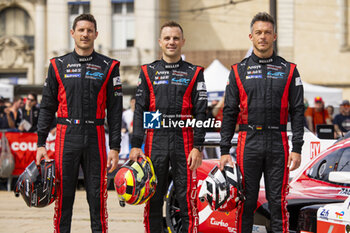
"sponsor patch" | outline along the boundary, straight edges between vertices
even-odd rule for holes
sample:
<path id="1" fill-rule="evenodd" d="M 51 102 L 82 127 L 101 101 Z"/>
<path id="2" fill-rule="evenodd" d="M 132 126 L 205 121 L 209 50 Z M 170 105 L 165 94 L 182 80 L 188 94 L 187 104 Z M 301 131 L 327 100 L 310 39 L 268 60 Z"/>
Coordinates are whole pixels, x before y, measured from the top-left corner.
<path id="1" fill-rule="evenodd" d="M 81 57 L 78 59 L 80 63 L 81 62 L 87 62 L 92 60 L 94 58 L 91 56 L 89 57 Z"/>
<path id="2" fill-rule="evenodd" d="M 199 94 L 200 97 L 207 97 L 207 92 L 205 91 L 200 91 Z"/>
<path id="3" fill-rule="evenodd" d="M 81 74 L 79 73 L 73 73 L 69 74 L 65 74 L 64 77 L 67 78 L 80 78 L 81 76 Z"/>
<path id="4" fill-rule="evenodd" d="M 115 76 L 117 77 L 113 77 L 113 86 L 121 85 L 122 84 L 121 81 L 120 76 Z"/>
<path id="5" fill-rule="evenodd" d="M 171 84 L 179 85 L 183 85 L 187 86 L 189 84 L 190 80 L 190 79 L 183 78 L 179 78 L 173 77 L 171 81 L 173 83 Z"/>
<path id="6" fill-rule="evenodd" d="M 81 72 L 81 68 L 75 68 L 71 69 L 66 69 L 66 73 L 76 73 Z"/>
<path id="7" fill-rule="evenodd" d="M 169 75 L 166 75 L 162 76 L 155 76 L 155 80 L 165 80 L 169 79 Z"/>
<path id="8" fill-rule="evenodd" d="M 171 73 L 168 71 L 156 71 L 155 75 L 167 75 Z"/>
<path id="9" fill-rule="evenodd" d="M 179 68 L 180 64 L 176 63 L 178 64 L 166 64 L 165 67 L 167 69 L 172 69 Z"/>
<path id="10" fill-rule="evenodd" d="M 247 70 L 247 75 L 261 74 L 263 72 L 260 70 L 249 70 L 248 72 Z"/>
<path id="11" fill-rule="evenodd" d="M 87 70 L 85 78 L 93 79 L 102 80 L 104 75 L 104 74 L 100 72 L 96 72 L 88 71 Z"/>
<path id="12" fill-rule="evenodd" d="M 197 91 L 206 91 L 206 86 L 205 82 L 198 82 L 197 85 Z"/>
<path id="13" fill-rule="evenodd" d="M 181 71 L 174 71 L 173 70 L 172 75 L 177 76 L 184 77 L 182 76 L 186 76 L 189 74 L 187 72 Z"/>
<path id="14" fill-rule="evenodd" d="M 282 67 L 280 66 L 275 65 L 267 64 L 267 69 L 269 70 L 273 70 L 277 71 L 282 69 Z"/>
<path id="15" fill-rule="evenodd" d="M 261 74 L 259 75 L 248 75 L 247 74 L 246 79 L 262 79 L 263 78 Z"/>
<path id="16" fill-rule="evenodd" d="M 249 66 L 248 65 L 247 70 L 252 70 L 261 69 L 261 65 L 255 65 L 253 66 Z"/>
<path id="17" fill-rule="evenodd" d="M 302 81 L 300 77 L 297 77 L 295 80 L 295 86 L 300 86 L 301 85 L 302 86 L 303 85 Z"/>
<path id="18" fill-rule="evenodd" d="M 97 70 L 101 70 L 101 66 L 93 64 L 88 63 L 86 66 L 87 69 Z"/>
<path id="19" fill-rule="evenodd" d="M 161 80 L 157 81 L 154 81 L 153 84 L 155 85 L 168 84 L 168 80 Z"/>
<path id="20" fill-rule="evenodd" d="M 273 59 L 271 58 L 269 59 L 261 59 L 260 58 L 259 63 L 264 64 L 273 62 Z"/>
<path id="21" fill-rule="evenodd" d="M 142 83 L 142 79 L 140 77 L 138 80 L 137 86 L 138 86 Z"/>
<path id="22" fill-rule="evenodd" d="M 275 78 L 273 79 L 283 78 L 285 77 L 285 73 L 283 72 L 278 72 L 268 71 L 267 74 L 267 78 Z"/>
<path id="23" fill-rule="evenodd" d="M 72 64 L 67 64 L 67 68 L 74 68 L 81 67 L 81 64 L 79 63 L 74 63 Z"/>

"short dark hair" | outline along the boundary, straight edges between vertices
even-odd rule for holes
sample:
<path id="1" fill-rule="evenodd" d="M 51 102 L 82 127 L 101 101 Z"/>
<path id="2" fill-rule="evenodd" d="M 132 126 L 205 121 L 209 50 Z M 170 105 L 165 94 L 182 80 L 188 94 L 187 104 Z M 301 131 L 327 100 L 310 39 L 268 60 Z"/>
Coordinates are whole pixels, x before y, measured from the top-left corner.
<path id="1" fill-rule="evenodd" d="M 77 22 L 80 21 L 84 21 L 82 20 L 88 21 L 94 23 L 95 29 L 96 32 L 97 30 L 97 23 L 93 15 L 91 14 L 82 14 L 78 16 L 77 16 L 74 20 L 72 27 L 73 30 L 75 30 Z"/>
<path id="2" fill-rule="evenodd" d="M 37 102 L 37 94 L 35 93 L 28 93 L 27 97 L 28 95 L 32 95 L 35 101 Z"/>
<path id="3" fill-rule="evenodd" d="M 276 32 L 275 23 L 275 21 L 273 17 L 267 13 L 265 12 L 260 12 L 256 14 L 253 18 L 250 24 L 251 33 L 253 30 L 253 26 L 255 22 L 259 21 L 268 22 L 272 23 L 274 30 L 274 32 Z"/>
<path id="4" fill-rule="evenodd" d="M 184 34 L 181 25 L 174 21 L 169 21 L 165 23 L 161 26 L 160 30 L 160 34 L 158 35 L 162 36 L 161 35 L 162 30 L 166 27 L 178 27 L 181 31 L 182 35 Z"/>

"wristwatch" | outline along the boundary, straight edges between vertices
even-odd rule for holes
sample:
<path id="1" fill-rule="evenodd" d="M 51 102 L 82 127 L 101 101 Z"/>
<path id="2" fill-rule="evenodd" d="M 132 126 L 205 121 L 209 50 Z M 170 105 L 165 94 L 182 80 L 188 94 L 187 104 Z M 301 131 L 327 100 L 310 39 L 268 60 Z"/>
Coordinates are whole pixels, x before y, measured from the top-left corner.
<path id="1" fill-rule="evenodd" d="M 202 152 L 203 148 L 203 146 L 194 146 L 193 148 L 197 149 L 199 152 Z"/>

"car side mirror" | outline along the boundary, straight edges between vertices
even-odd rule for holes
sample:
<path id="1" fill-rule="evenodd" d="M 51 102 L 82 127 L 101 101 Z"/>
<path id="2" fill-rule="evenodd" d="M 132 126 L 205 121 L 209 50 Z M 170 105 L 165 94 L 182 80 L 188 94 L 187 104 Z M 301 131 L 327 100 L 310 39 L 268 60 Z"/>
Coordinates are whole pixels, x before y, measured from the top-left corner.
<path id="1" fill-rule="evenodd" d="M 333 171 L 329 173 L 329 180 L 333 182 L 342 183 L 350 184 L 350 172 L 342 171 Z"/>

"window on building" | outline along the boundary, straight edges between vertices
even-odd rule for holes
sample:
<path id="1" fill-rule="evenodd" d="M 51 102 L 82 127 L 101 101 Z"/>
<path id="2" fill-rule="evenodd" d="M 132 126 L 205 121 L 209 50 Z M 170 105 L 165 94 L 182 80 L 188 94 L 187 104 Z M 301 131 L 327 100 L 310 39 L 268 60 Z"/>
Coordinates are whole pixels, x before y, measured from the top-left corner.
<path id="1" fill-rule="evenodd" d="M 134 47 L 135 32 L 134 7 L 134 0 L 112 0 L 113 14 L 112 18 L 113 40 L 113 49 L 124 49 L 130 47 Z"/>
<path id="2" fill-rule="evenodd" d="M 32 21 L 29 15 L 26 11 L 21 8 L 17 7 L 8 7 L 1 11 L 0 12 L 0 37 L 5 36 L 14 36 L 19 38 L 27 42 L 29 49 L 34 49 L 34 26 Z"/>
<path id="3" fill-rule="evenodd" d="M 72 28 L 73 23 L 75 18 L 81 14 L 86 13 L 90 13 L 90 2 L 88 1 L 70 1 L 69 3 L 68 1 L 69 19 L 69 28 Z M 74 42 L 73 37 L 72 39 L 69 33 L 70 42 L 69 47 L 70 45 L 70 50 L 73 50 L 74 48 Z"/>

